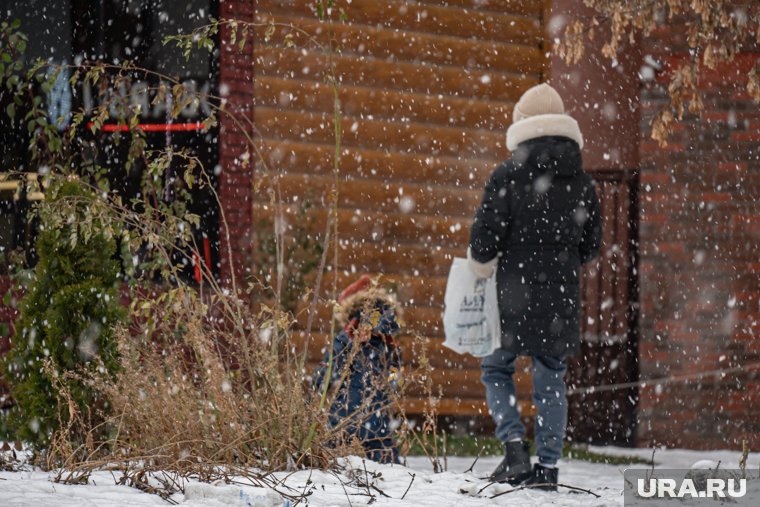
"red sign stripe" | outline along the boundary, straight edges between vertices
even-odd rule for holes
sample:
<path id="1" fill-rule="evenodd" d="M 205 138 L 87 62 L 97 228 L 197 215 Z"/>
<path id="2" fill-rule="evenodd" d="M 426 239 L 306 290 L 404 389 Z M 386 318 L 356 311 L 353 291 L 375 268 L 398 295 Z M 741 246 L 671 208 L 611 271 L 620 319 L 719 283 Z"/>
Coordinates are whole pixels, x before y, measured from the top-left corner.
<path id="1" fill-rule="evenodd" d="M 160 124 L 138 124 L 136 128 L 146 132 L 187 131 L 198 131 L 204 128 L 203 122 L 195 122 L 191 123 L 174 123 L 168 124 L 164 123 Z M 101 128 L 102 131 L 109 132 L 114 132 L 118 131 L 122 132 L 126 132 L 130 130 L 130 126 L 123 124 L 104 124 Z M 89 122 L 87 126 L 90 128 L 93 126 L 93 122 Z"/>

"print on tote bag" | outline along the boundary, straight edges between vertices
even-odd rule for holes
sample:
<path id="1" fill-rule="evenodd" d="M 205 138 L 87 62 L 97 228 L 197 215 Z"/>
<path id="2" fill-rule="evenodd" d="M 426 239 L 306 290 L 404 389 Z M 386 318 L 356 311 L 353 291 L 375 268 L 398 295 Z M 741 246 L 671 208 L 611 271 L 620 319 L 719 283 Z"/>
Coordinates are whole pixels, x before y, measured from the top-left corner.
<path id="1" fill-rule="evenodd" d="M 444 325 L 445 340 L 443 345 L 461 354 L 468 353 L 477 357 L 487 356 L 500 346 L 500 320 L 497 299 L 495 273 L 490 278 L 479 278 L 469 269 L 466 258 L 455 258 L 452 264 L 447 283 L 445 298 Z"/>

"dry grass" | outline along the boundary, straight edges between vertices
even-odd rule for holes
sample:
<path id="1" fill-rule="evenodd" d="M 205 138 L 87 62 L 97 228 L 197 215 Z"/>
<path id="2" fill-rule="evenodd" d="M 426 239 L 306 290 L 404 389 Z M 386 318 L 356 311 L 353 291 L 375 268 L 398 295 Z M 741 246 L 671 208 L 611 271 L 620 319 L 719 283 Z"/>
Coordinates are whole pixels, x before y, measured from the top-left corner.
<path id="1" fill-rule="evenodd" d="M 310 402 L 299 361 L 286 330 L 265 311 L 253 316 L 245 303 L 231 297 L 203 302 L 194 289 L 178 288 L 133 302 L 136 317 L 131 328 L 118 327 L 122 370 L 113 378 L 102 376 L 85 379 L 108 401 L 105 427 L 91 428 L 68 395 L 67 378 L 57 378 L 61 402 L 68 405 L 69 420 L 63 421 L 47 455 L 47 466 L 63 470 L 58 479 L 78 483 L 93 470 L 108 466 L 122 471 L 129 481 L 145 485 L 144 473 L 167 474 L 211 480 L 238 475 L 263 477 L 262 473 L 308 467 L 331 468 L 337 457 L 356 453 L 356 449 L 336 445 L 335 431 L 328 426 L 324 415 Z M 166 484 L 180 483 L 175 477 Z"/>
<path id="2" fill-rule="evenodd" d="M 186 479 L 235 481 L 242 477 L 261 485 L 277 489 L 270 472 L 311 468 L 335 470 L 340 457 L 363 454 L 360 443 L 345 435 L 345 425 L 329 426 L 325 409 L 319 409 L 319 393 L 312 393 L 303 376 L 303 357 L 289 341 L 290 320 L 281 315 L 279 321 L 267 308 L 254 315 L 246 304 L 229 296 L 204 302 L 193 288 L 178 288 L 138 299 L 132 303 L 133 326 L 118 328 L 122 370 L 113 378 L 101 376 L 86 379 L 107 401 L 106 424 L 93 428 L 69 397 L 67 378 L 55 378 L 61 401 L 68 407 L 69 420 L 62 421 L 46 456 L 47 468 L 58 470 L 56 480 L 68 483 L 86 483 L 94 470 L 109 470 L 119 474 L 117 481 L 168 498 L 175 492 L 182 491 Z M 435 414 L 428 414 L 420 428 L 412 426 L 403 413 L 400 402 L 407 388 L 415 384 L 427 385 L 428 396 L 434 397 L 428 368 L 422 367 L 402 382 L 386 409 L 397 414 L 400 441 L 414 441 L 427 450 L 435 471 L 441 471 L 440 450 L 435 447 Z M 425 366 L 424 340 L 419 339 L 415 353 Z M 284 496 L 299 499 L 297 492 L 279 491 Z M 332 389 L 323 407 L 329 407 L 335 394 Z"/>
<path id="3" fill-rule="evenodd" d="M 183 491 L 187 480 L 236 482 L 241 481 L 270 489 L 293 501 L 303 500 L 306 493 L 285 488 L 271 472 L 315 467 L 339 473 L 339 457 L 364 454 L 360 443 L 346 436 L 344 424 L 329 427 L 326 410 L 319 408 L 319 393 L 312 393 L 303 378 L 303 356 L 289 341 L 290 320 L 265 309 L 254 315 L 243 301 L 228 296 L 202 301 L 195 289 L 177 288 L 152 296 L 144 296 L 132 302 L 133 325 L 118 328 L 122 370 L 113 378 L 102 376 L 85 379 L 107 400 L 106 423 L 94 428 L 70 398 L 67 380 L 78 376 L 55 377 L 56 387 L 70 417 L 62 422 L 46 455 L 46 467 L 57 470 L 55 481 L 73 484 L 85 484 L 95 470 L 110 470 L 116 482 L 158 495 L 173 504 L 172 494 Z M 398 441 L 415 442 L 425 450 L 435 471 L 442 471 L 436 437 L 435 414 L 428 414 L 419 428 L 406 419 L 400 402 L 406 390 L 413 385 L 424 385 L 429 396 L 434 397 L 423 339 L 417 339 L 414 352 L 422 366 L 405 378 L 385 409 L 395 413 L 400 423 Z M 332 389 L 323 407 L 330 407 L 337 392 Z M 378 389 L 390 388 L 379 382 Z"/>

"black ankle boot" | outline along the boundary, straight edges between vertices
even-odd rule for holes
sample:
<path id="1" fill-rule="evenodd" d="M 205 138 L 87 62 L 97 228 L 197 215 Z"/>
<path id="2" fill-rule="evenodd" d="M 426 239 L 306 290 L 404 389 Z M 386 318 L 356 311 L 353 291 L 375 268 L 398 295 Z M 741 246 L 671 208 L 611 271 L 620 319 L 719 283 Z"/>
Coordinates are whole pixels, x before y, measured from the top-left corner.
<path id="1" fill-rule="evenodd" d="M 533 489 L 538 489 L 548 491 L 557 491 L 558 475 L 558 469 L 555 467 L 545 467 L 539 464 L 535 464 L 531 476 L 520 485 L 527 486 L 533 486 Z"/>
<path id="2" fill-rule="evenodd" d="M 514 485 L 527 479 L 531 476 L 530 453 L 530 446 L 528 442 L 522 441 L 508 442 L 505 445 L 505 457 L 488 479 L 494 482 L 507 482 Z"/>

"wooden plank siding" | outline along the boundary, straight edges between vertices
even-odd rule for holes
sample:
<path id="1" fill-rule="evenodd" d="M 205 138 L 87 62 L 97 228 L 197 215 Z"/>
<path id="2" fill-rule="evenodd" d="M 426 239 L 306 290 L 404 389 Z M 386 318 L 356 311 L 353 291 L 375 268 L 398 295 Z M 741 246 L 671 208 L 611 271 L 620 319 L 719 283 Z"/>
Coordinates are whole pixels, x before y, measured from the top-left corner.
<path id="1" fill-rule="evenodd" d="M 253 224 L 272 219 L 267 191 L 277 179 L 287 222 L 298 220 L 299 203 L 306 199 L 316 204 L 309 230 L 320 237 L 325 226 L 334 152 L 333 90 L 326 80 L 331 63 L 338 81 L 342 115 L 342 150 L 339 180 L 339 287 L 347 284 L 361 273 L 382 274 L 397 288 L 400 299 L 406 303 L 405 318 L 409 328 L 426 339 L 436 385 L 440 385 L 444 396 L 437 408 L 441 414 L 487 415 L 477 359 L 457 355 L 442 347 L 442 300 L 451 257 L 464 255 L 471 221 L 485 182 L 496 163 L 506 158 L 505 131 L 510 123 L 513 105 L 525 89 L 540 82 L 545 63 L 543 52 L 543 1 L 450 0 L 446 1 L 359 0 L 334 2 L 345 9 L 348 22 L 320 23 L 311 3 L 298 0 L 259 0 L 255 2 L 256 21 L 262 24 L 255 37 L 254 119 L 259 147 Z M 318 361 L 329 340 L 329 307 L 321 305 L 309 340 L 299 335 L 300 346 L 307 346 L 310 365 Z M 529 405 L 529 379 L 522 359 L 517 380 L 521 400 Z M 408 368 L 416 365 L 409 335 L 400 338 Z M 407 402 L 410 411 L 420 411 L 428 401 L 415 391 Z M 325 44 L 332 37 L 334 52 L 328 55 L 318 44 Z M 323 287 L 331 286 L 333 273 L 327 273 Z M 307 318 L 300 316 L 297 322 L 302 329 Z M 308 37 L 288 26 L 308 32 Z M 265 27 L 274 22 L 274 33 Z"/>

